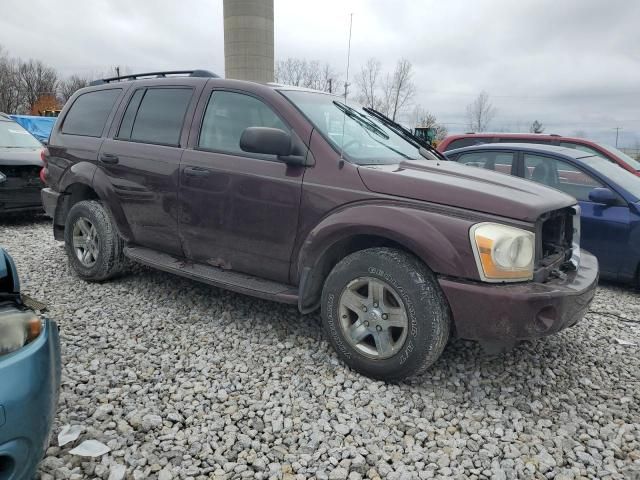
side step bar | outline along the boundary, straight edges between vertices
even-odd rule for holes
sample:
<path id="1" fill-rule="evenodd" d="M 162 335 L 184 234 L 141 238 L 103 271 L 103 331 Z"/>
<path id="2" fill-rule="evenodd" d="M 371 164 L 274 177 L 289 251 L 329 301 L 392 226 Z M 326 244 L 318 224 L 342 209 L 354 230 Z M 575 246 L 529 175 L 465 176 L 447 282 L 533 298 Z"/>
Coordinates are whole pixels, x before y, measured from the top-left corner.
<path id="1" fill-rule="evenodd" d="M 246 274 L 227 270 L 203 264 L 189 262 L 180 258 L 148 248 L 136 246 L 126 246 L 123 253 L 133 261 L 161 270 L 232 291 L 282 303 L 293 304 L 298 304 L 298 290 L 293 286 L 263 279 Z"/>

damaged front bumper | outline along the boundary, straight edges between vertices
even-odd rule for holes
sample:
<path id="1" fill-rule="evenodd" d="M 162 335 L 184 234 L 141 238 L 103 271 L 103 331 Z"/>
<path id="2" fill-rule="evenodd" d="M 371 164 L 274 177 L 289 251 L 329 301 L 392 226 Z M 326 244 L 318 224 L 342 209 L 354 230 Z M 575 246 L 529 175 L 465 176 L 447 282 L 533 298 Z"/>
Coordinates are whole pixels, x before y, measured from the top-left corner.
<path id="1" fill-rule="evenodd" d="M 596 257 L 581 250 L 580 265 L 576 271 L 569 272 L 562 278 L 557 278 L 543 282 L 531 282 L 507 284 L 491 284 L 440 277 L 439 282 L 448 300 L 453 316 L 457 336 L 466 339 L 477 340 L 490 345 L 501 344 L 507 346 L 512 345 L 521 340 L 537 338 L 550 335 L 575 324 L 585 315 L 595 294 L 598 278 L 598 263 Z"/>

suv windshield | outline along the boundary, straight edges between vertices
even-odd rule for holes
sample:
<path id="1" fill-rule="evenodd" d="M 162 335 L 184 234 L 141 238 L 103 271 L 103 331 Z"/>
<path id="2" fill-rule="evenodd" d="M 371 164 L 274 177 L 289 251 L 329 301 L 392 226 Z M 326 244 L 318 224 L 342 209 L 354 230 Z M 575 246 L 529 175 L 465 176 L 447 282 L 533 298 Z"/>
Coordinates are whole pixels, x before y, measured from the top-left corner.
<path id="1" fill-rule="evenodd" d="M 610 152 L 622 160 L 636 170 L 640 171 L 640 162 L 634 159 L 625 153 L 614 147 L 605 144 L 597 143 L 600 147 Z"/>
<path id="2" fill-rule="evenodd" d="M 10 121 L 0 121 L 0 148 L 35 148 L 42 147 L 42 144 L 17 123 Z"/>
<path id="3" fill-rule="evenodd" d="M 351 102 L 347 105 L 342 97 L 327 94 L 304 91 L 290 91 L 285 90 L 280 92 L 286 97 L 303 113 L 335 148 L 338 152 L 342 151 L 344 157 L 353 163 L 360 165 L 385 164 L 394 164 L 406 159 L 413 160 L 424 159 L 418 148 L 387 127 L 373 116 L 364 111 L 362 106 Z"/>

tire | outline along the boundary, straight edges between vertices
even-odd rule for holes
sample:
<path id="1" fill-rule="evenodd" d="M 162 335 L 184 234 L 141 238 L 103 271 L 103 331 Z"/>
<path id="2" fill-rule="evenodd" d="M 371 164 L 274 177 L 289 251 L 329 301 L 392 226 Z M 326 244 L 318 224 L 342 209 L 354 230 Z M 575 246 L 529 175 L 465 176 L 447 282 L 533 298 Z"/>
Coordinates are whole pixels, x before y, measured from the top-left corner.
<path id="1" fill-rule="evenodd" d="M 398 381 L 423 372 L 438 359 L 447 343 L 450 332 L 450 312 L 448 304 L 433 273 L 417 258 L 400 250 L 389 248 L 371 248 L 351 254 L 338 263 L 330 273 L 323 288 L 321 304 L 323 325 L 331 343 L 341 359 L 353 369 L 371 378 L 389 381 Z"/>
<path id="2" fill-rule="evenodd" d="M 64 237 L 66 252 L 72 269 L 83 279 L 89 281 L 101 281 L 109 279 L 121 272 L 125 262 L 123 253 L 124 243 L 120 237 L 108 211 L 99 201 L 88 200 L 76 203 L 68 213 L 65 223 Z M 82 254 L 89 250 L 86 259 Z M 74 247 L 74 237 L 76 237 L 76 243 Z"/>

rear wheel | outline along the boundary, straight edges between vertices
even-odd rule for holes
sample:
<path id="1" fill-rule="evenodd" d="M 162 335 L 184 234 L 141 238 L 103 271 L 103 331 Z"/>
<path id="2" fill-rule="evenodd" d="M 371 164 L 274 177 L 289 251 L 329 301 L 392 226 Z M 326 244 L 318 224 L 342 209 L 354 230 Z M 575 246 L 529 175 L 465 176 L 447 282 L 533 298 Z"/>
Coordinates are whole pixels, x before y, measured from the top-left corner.
<path id="1" fill-rule="evenodd" d="M 98 201 L 91 200 L 76 203 L 70 210 L 65 223 L 65 245 L 67 254 L 71 267 L 81 278 L 91 281 L 99 281 L 111 278 L 120 272 L 124 262 L 123 249 L 124 245 L 106 208 Z"/>
<path id="2" fill-rule="evenodd" d="M 325 329 L 331 342 L 341 358 L 354 369 L 370 377 L 391 381 L 398 380 L 421 373 L 436 361 L 442 352 L 448 340 L 450 328 L 450 316 L 447 302 L 433 274 L 421 261 L 406 252 L 389 248 L 373 248 L 351 254 L 336 265 L 327 278 L 322 294 L 322 315 Z"/>

